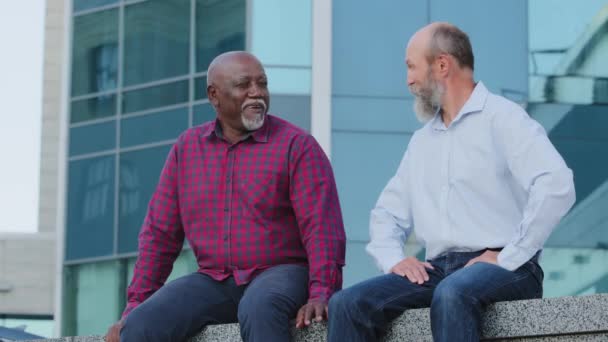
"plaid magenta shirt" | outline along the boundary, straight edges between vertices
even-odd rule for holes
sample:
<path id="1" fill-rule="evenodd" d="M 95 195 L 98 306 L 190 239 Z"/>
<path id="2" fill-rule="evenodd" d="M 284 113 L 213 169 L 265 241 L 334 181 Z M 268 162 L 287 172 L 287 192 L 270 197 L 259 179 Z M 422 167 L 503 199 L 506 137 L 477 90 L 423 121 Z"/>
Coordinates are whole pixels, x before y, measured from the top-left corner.
<path id="1" fill-rule="evenodd" d="M 309 266 L 309 299 L 327 299 L 342 286 L 342 268 L 345 256 L 345 236 L 340 207 L 332 169 L 326 155 L 311 135 L 284 120 L 268 115 L 263 126 L 243 140 L 232 145 L 223 138 L 216 120 L 190 129 L 180 136 L 170 152 L 160 176 L 159 183 L 150 203 L 139 238 L 139 254 L 127 296 L 128 302 L 123 317 L 162 286 L 172 269 L 172 265 L 182 248 L 185 236 L 198 260 L 199 271 L 219 281 L 233 276 L 237 284 L 246 284 L 264 269 L 281 264 L 304 264 Z"/>

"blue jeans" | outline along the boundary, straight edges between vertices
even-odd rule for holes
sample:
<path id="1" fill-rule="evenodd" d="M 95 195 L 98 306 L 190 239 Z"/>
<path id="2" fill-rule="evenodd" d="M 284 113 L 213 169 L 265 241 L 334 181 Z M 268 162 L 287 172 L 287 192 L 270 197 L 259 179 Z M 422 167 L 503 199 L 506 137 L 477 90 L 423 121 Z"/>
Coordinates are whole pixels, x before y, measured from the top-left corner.
<path id="1" fill-rule="evenodd" d="M 375 277 L 334 294 L 329 303 L 328 342 L 345 341 L 353 342 L 362 341 L 377 341 L 383 336 L 390 322 L 408 309 L 430 307 L 431 327 L 434 341 L 478 341 L 480 337 L 480 328 L 481 316 L 485 306 L 493 302 L 537 298 L 542 297 L 542 288 L 543 272 L 538 264 L 538 255 L 513 272 L 496 265 L 487 263 L 476 263 L 468 267 L 462 268 L 469 260 L 483 253 L 479 252 L 448 253 L 430 261 L 435 270 L 427 269 L 430 280 L 421 285 L 410 282 L 407 278 L 392 274 Z"/>
<path id="2" fill-rule="evenodd" d="M 268 269 L 260 274 L 248 285 L 237 286 L 232 277 L 220 282 L 200 273 L 194 273 L 175 280 L 162 287 L 148 299 L 133 310 L 127 317 L 121 332 L 121 341 L 125 342 L 138 341 L 184 341 L 201 331 L 207 325 L 239 322 L 242 339 L 246 341 L 287 341 L 291 339 L 289 322 L 296 314 L 300 307 L 306 303 L 308 292 L 308 268 L 300 265 L 280 265 Z"/>

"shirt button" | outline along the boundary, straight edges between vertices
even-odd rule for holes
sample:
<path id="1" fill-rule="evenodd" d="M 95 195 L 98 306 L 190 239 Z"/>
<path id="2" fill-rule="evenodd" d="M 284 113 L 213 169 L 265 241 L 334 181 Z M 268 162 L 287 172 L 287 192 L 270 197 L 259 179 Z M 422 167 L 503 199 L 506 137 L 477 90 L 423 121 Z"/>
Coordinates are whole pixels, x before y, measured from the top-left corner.
<path id="1" fill-rule="evenodd" d="M 225 207 L 224 210 L 224 212 L 229 212 L 229 208 L 227 207 Z"/>
<path id="2" fill-rule="evenodd" d="M 228 235 L 227 234 L 223 236 L 223 240 L 226 241 L 228 240 Z"/>

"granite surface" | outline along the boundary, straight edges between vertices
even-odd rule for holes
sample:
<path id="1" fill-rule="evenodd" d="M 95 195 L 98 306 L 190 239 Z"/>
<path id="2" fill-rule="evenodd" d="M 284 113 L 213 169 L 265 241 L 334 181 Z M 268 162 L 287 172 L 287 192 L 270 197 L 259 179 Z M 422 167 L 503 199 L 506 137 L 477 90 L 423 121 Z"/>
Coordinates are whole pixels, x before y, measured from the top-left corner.
<path id="1" fill-rule="evenodd" d="M 483 323 L 483 337 L 495 341 L 550 342 L 583 341 L 587 342 L 608 341 L 608 293 L 586 296 L 517 301 L 497 303 L 488 307 Z M 407 310 L 391 325 L 384 340 L 385 342 L 402 341 L 432 341 L 428 309 Z M 189 342 L 241 342 L 238 324 L 209 326 Z M 304 330 L 293 330 L 294 342 L 310 342 L 325 341 L 326 323 L 316 323 Z M 59 342 L 103 342 L 102 336 L 81 336 L 36 341 Z"/>

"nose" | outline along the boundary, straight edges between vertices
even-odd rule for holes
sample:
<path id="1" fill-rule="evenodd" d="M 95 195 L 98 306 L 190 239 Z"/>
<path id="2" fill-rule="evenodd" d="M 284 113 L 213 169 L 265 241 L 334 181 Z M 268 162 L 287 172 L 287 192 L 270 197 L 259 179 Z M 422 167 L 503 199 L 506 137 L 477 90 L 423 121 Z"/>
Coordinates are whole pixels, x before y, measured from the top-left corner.
<path id="1" fill-rule="evenodd" d="M 406 78 L 406 81 L 408 86 L 412 86 L 414 83 L 414 81 L 412 77 L 410 77 L 409 72 Z"/>
<path id="2" fill-rule="evenodd" d="M 252 84 L 249 88 L 248 96 L 252 98 L 259 98 L 263 96 L 264 92 L 264 91 L 260 85 L 256 84 L 256 82 L 252 82 Z"/>

